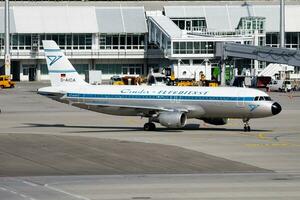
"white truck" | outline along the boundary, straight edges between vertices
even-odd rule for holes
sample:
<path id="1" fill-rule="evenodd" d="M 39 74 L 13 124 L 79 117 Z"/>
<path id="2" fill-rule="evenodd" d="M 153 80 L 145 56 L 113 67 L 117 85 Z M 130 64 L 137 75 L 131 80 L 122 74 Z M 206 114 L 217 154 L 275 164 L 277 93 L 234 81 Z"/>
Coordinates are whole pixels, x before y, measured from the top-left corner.
<path id="1" fill-rule="evenodd" d="M 102 71 L 100 70 L 88 70 L 90 71 L 86 71 L 85 77 L 85 81 L 93 85 L 98 85 L 102 84 Z"/>
<path id="2" fill-rule="evenodd" d="M 292 85 L 290 80 L 272 80 L 267 86 L 267 90 L 270 91 L 278 91 L 282 92 L 282 91 L 286 92 L 290 92 L 292 89 Z"/>

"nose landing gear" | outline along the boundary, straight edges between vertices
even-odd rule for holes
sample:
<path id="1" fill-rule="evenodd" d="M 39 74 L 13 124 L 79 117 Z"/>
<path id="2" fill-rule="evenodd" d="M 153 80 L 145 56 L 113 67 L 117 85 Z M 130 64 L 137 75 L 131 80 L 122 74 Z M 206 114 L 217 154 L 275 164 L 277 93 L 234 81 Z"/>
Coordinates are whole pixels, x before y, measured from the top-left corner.
<path id="1" fill-rule="evenodd" d="M 248 119 L 243 119 L 244 127 L 244 132 L 250 132 L 251 130 L 249 123 L 249 120 L 251 119 L 246 118 Z"/>

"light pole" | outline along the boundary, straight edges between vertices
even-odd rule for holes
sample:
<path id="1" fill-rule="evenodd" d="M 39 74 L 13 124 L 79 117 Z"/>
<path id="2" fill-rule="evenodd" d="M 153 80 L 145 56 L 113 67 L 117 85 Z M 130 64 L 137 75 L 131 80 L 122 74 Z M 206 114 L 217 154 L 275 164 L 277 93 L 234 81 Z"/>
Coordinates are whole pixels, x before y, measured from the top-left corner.
<path id="1" fill-rule="evenodd" d="M 5 75 L 10 75 L 11 68 L 10 57 L 10 34 L 9 36 L 10 31 L 9 8 L 9 0 L 5 0 Z"/>
<path id="2" fill-rule="evenodd" d="M 285 47 L 285 2 L 284 0 L 280 0 L 280 47 L 283 48 Z"/>

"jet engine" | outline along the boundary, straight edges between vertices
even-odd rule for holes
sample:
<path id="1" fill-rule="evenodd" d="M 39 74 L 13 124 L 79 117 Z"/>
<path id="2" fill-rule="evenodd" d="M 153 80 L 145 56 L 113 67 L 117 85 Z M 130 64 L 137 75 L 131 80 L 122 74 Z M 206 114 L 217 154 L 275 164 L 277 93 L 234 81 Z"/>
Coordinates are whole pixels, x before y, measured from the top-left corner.
<path id="1" fill-rule="evenodd" d="M 162 125 L 169 128 L 181 128 L 185 126 L 187 121 L 187 115 L 185 113 L 181 112 L 161 112 L 157 118 L 157 121 Z"/>
<path id="2" fill-rule="evenodd" d="M 206 123 L 214 125 L 224 125 L 228 123 L 228 118 L 201 118 L 201 120 L 202 120 Z"/>

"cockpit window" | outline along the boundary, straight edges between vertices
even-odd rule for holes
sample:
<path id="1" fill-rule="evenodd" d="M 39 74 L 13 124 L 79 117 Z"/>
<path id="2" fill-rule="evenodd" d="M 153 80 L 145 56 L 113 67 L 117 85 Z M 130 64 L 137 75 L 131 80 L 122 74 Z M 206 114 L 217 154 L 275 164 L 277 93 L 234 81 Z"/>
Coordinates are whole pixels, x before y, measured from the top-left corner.
<path id="1" fill-rule="evenodd" d="M 254 101 L 272 101 L 272 99 L 268 96 L 256 96 L 254 99 Z"/>
<path id="2" fill-rule="evenodd" d="M 263 97 L 265 98 L 265 101 L 272 101 L 271 97 L 267 96 Z"/>
<path id="3" fill-rule="evenodd" d="M 264 101 L 265 100 L 263 96 L 261 96 L 260 98 L 259 96 L 259 101 Z"/>

